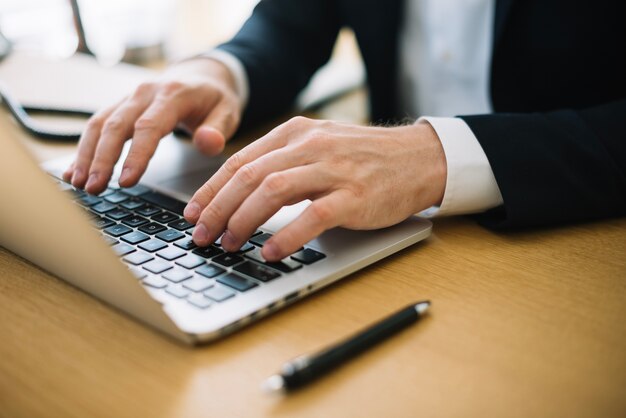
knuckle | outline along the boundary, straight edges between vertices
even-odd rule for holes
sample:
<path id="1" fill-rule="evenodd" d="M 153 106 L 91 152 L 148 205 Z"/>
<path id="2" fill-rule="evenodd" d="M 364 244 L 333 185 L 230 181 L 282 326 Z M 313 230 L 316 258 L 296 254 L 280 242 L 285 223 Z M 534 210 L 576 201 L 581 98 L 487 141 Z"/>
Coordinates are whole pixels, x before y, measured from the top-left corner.
<path id="1" fill-rule="evenodd" d="M 134 126 L 134 130 L 137 131 L 155 131 L 158 129 L 158 125 L 157 121 L 153 118 L 147 117 L 141 117 L 135 122 Z"/>
<path id="2" fill-rule="evenodd" d="M 311 215 L 314 221 L 322 225 L 326 225 L 331 223 L 334 215 L 332 210 L 328 205 L 317 202 L 313 202 L 310 206 Z"/>
<path id="3" fill-rule="evenodd" d="M 105 131 L 112 132 L 117 132 L 122 130 L 123 128 L 124 122 L 122 118 L 118 116 L 112 115 L 114 116 L 109 117 L 104 124 L 103 130 Z"/>
<path id="4" fill-rule="evenodd" d="M 291 125 L 295 127 L 300 127 L 308 124 L 313 120 L 303 116 L 296 116 L 294 117 L 293 117 L 287 121 L 287 124 Z"/>
<path id="5" fill-rule="evenodd" d="M 280 173 L 272 173 L 267 176 L 263 182 L 263 190 L 267 196 L 271 198 L 275 198 L 283 196 L 289 191 L 289 184 L 288 180 L 284 174 Z"/>
<path id="6" fill-rule="evenodd" d="M 97 130 L 99 131 L 102 127 L 104 123 L 104 118 L 100 115 L 93 115 L 87 122 L 86 126 L 86 130 Z"/>
<path id="7" fill-rule="evenodd" d="M 135 96 L 143 96 L 147 94 L 151 94 L 154 90 L 156 85 L 154 82 L 144 82 L 140 84 L 139 84 L 135 91 Z"/>
<path id="8" fill-rule="evenodd" d="M 174 95 L 178 93 L 184 89 L 186 85 L 182 82 L 175 80 L 170 80 L 165 82 L 164 82 L 160 90 L 163 94 L 168 95 Z"/>
<path id="9" fill-rule="evenodd" d="M 239 151 L 227 159 L 223 166 L 224 169 L 228 174 L 233 175 L 238 171 L 241 166 L 243 162 L 243 151 Z"/>
<path id="10" fill-rule="evenodd" d="M 250 187 L 257 183 L 258 175 L 258 170 L 255 164 L 249 163 L 242 166 L 237 172 L 235 177 L 237 182 L 245 187 Z"/>

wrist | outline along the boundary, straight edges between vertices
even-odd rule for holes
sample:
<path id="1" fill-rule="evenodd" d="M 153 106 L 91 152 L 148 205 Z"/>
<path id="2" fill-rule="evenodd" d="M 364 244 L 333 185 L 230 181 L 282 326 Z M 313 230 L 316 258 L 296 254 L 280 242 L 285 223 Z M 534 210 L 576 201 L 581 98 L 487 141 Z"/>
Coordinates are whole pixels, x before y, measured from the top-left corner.
<path id="1" fill-rule="evenodd" d="M 435 130 L 427 123 L 417 123 L 404 127 L 407 131 L 405 136 L 408 142 L 416 152 L 415 159 L 418 163 L 419 175 L 429 187 L 421 190 L 420 207 L 416 209 L 416 213 L 428 207 L 437 206 L 441 205 L 445 193 L 447 178 L 447 162 L 443 146 Z"/>

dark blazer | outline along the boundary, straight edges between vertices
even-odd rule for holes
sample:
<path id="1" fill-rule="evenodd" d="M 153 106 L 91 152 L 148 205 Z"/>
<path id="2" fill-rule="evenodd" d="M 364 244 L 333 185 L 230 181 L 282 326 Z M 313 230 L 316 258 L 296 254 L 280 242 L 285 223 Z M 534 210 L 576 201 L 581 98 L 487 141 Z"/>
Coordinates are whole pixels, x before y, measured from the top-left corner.
<path id="1" fill-rule="evenodd" d="M 624 215 L 626 211 L 626 2 L 622 0 L 597 0 L 590 2 L 563 0 L 497 0 L 490 89 L 495 114 L 462 116 L 477 137 L 489 160 L 504 201 L 504 205 L 479 216 L 483 224 L 495 228 L 543 225 Z M 244 124 L 259 122 L 286 111 L 317 69 L 328 60 L 340 27 L 349 27 L 354 31 L 365 63 L 372 121 L 392 121 L 406 114 L 398 106 L 398 40 L 404 5 L 403 0 L 262 0 L 235 38 L 220 47 L 238 57 L 246 69 L 250 87 L 250 98 L 244 117 Z"/>

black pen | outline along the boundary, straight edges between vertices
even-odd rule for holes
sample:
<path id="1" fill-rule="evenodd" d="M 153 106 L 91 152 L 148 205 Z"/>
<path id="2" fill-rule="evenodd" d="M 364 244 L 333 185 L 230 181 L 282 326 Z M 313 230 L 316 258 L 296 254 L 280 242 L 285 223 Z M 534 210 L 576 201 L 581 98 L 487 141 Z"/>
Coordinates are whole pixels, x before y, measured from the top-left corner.
<path id="1" fill-rule="evenodd" d="M 262 384 L 262 389 L 267 392 L 291 391 L 305 385 L 337 367 L 351 358 L 400 331 L 409 325 L 419 320 L 427 310 L 430 305 L 430 300 L 412 304 L 345 340 L 317 354 L 301 356 L 284 365 L 281 373 L 270 377 Z"/>

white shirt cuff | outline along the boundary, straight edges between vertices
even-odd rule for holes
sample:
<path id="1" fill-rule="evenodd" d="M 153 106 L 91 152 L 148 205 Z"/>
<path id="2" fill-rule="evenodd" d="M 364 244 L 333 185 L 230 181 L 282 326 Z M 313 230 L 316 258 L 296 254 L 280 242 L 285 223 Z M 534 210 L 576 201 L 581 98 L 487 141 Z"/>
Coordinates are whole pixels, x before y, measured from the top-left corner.
<path id="1" fill-rule="evenodd" d="M 242 110 L 246 106 L 249 96 L 249 87 L 247 73 L 241 61 L 237 57 L 230 53 L 219 49 L 214 49 L 214 50 L 198 55 L 197 57 L 209 58 L 219 62 L 226 66 L 232 75 L 235 82 L 236 93 L 240 99 Z"/>
<path id="2" fill-rule="evenodd" d="M 428 209 L 419 214 L 427 217 L 447 215 L 478 213 L 500 205 L 504 202 L 487 157 L 476 137 L 466 123 L 461 118 L 437 117 L 421 117 L 416 123 L 429 123 L 437 134 L 443 147 L 447 162 L 447 176 L 446 187 L 441 206 Z"/>

